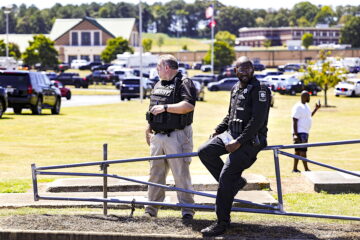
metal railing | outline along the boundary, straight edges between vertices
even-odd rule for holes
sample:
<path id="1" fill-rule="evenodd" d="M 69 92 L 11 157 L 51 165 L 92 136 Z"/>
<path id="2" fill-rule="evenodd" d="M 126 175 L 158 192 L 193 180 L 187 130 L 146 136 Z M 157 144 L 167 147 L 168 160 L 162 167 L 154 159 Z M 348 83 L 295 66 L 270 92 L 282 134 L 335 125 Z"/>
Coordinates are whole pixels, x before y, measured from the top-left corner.
<path id="1" fill-rule="evenodd" d="M 155 160 L 179 158 L 190 157 L 194 157 L 198 155 L 196 152 L 190 153 L 165 155 L 139 158 L 116 160 L 107 160 L 107 145 L 104 143 L 104 161 L 90 162 L 72 164 L 37 167 L 32 163 L 32 174 L 34 197 L 34 201 L 43 200 L 87 201 L 94 202 L 104 202 L 104 214 L 107 215 L 107 203 L 114 203 L 148 205 L 153 205 L 171 207 L 205 209 L 214 210 L 215 206 L 179 203 L 170 203 L 146 201 L 133 201 L 110 198 L 107 197 L 107 178 L 109 177 L 152 186 L 164 188 L 165 189 L 179 191 L 207 197 L 216 198 L 216 195 L 202 192 L 189 190 L 150 182 L 143 181 L 107 173 L 107 169 L 109 165 L 113 164 Z M 258 208 L 247 208 L 233 207 L 232 211 L 267 214 L 307 217 L 324 218 L 360 221 L 360 217 L 335 215 L 314 214 L 310 213 L 290 212 L 286 212 L 284 209 L 280 170 L 279 155 L 283 155 L 292 158 L 297 158 L 304 161 L 327 168 L 355 176 L 360 178 L 360 174 L 311 160 L 297 155 L 282 151 L 279 149 L 285 149 L 328 146 L 352 144 L 359 144 L 360 140 L 343 141 L 316 143 L 268 146 L 263 150 L 272 150 L 274 157 L 276 180 L 278 200 L 278 205 L 276 206 L 255 203 L 248 201 L 238 199 L 234 199 L 234 202 L 248 204 Z M 103 187 L 104 193 L 102 198 L 87 198 L 65 197 L 41 196 L 39 194 L 37 184 L 37 175 L 78 176 L 104 177 Z M 93 173 L 59 172 L 53 172 L 48 170 L 90 166 L 95 166 L 99 165 L 104 172 L 101 174 Z"/>

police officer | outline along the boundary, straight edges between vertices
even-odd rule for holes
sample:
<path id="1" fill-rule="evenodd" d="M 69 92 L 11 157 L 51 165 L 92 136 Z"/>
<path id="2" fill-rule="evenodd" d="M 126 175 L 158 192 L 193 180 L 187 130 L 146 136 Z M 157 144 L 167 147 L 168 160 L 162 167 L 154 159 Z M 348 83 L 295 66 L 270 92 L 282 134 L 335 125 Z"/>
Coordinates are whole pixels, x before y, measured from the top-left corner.
<path id="1" fill-rule="evenodd" d="M 234 70 L 239 81 L 232 89 L 229 109 L 227 115 L 210 136 L 210 140 L 200 147 L 198 153 L 200 159 L 213 176 L 219 183 L 216 201 L 216 207 L 217 221 L 212 225 L 200 231 L 206 236 L 215 236 L 223 234 L 230 225 L 230 214 L 233 201 L 235 196 L 239 190 L 245 186 L 246 180 L 241 177 L 243 171 L 248 168 L 255 162 L 258 152 L 267 145 L 267 126 L 270 103 L 270 91 L 266 86 L 260 85 L 259 81 L 253 76 L 254 72 L 254 68 L 252 63 L 247 57 L 243 56 L 236 61 L 236 66 Z M 230 152 L 225 163 L 221 160 L 220 156 Z"/>
<path id="2" fill-rule="evenodd" d="M 150 147 L 151 156 L 185 153 L 193 151 L 192 128 L 193 115 L 196 98 L 196 90 L 192 81 L 187 78 L 183 78 L 182 74 L 178 71 L 178 63 L 176 58 L 171 55 L 163 55 L 159 57 L 157 68 L 160 80 L 155 85 L 150 97 L 150 104 L 147 116 L 148 126 L 146 132 L 146 139 Z M 179 158 L 177 159 L 170 159 L 150 161 L 150 175 L 149 182 L 164 184 L 166 183 L 166 178 L 169 168 L 171 169 L 175 182 L 176 187 L 193 190 L 189 169 L 191 158 Z M 162 202 L 166 196 L 163 188 L 149 186 L 148 191 L 148 200 Z M 193 194 L 177 192 L 178 201 L 181 203 L 194 203 Z M 149 217 L 157 217 L 158 208 L 154 206 L 146 206 L 144 216 Z M 182 215 L 183 219 L 192 219 L 194 213 L 193 209 L 187 208 L 182 208 Z"/>

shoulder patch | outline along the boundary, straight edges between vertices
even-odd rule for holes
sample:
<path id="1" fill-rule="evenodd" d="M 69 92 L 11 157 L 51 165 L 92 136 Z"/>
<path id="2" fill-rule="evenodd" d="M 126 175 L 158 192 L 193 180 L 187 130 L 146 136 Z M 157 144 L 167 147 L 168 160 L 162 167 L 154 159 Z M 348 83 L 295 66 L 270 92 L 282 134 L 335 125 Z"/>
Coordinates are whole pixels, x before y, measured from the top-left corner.
<path id="1" fill-rule="evenodd" d="M 259 93 L 259 101 L 262 102 L 266 102 L 267 100 L 266 91 L 260 90 L 262 91 L 257 92 Z"/>

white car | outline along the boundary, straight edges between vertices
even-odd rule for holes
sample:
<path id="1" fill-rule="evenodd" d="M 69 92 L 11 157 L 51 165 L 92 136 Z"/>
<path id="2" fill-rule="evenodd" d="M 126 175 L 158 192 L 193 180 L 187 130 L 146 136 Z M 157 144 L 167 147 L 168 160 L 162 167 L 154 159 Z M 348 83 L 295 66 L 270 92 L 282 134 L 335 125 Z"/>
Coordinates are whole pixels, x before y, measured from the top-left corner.
<path id="1" fill-rule="evenodd" d="M 341 95 L 348 96 L 352 96 L 352 97 L 356 96 L 360 96 L 360 79 L 356 78 L 351 78 L 353 79 L 348 79 L 339 83 L 335 86 L 335 90 L 334 92 L 337 97 Z"/>
<path id="2" fill-rule="evenodd" d="M 90 63 L 87 60 L 83 59 L 75 59 L 71 61 L 70 67 L 73 69 L 78 69 L 82 66 L 84 66 Z"/>

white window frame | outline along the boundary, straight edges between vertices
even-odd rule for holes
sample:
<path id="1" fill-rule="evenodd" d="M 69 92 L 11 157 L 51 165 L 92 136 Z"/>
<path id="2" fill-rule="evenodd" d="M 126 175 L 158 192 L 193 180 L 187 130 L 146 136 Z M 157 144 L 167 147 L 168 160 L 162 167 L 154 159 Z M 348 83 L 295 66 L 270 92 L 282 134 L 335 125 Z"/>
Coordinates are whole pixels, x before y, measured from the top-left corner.
<path id="1" fill-rule="evenodd" d="M 102 31 L 98 30 L 73 30 L 71 31 L 70 32 L 70 46 L 74 46 L 78 47 L 85 46 L 102 46 Z M 90 32 L 90 45 L 82 45 L 81 33 L 83 33 L 84 32 Z M 77 32 L 78 44 L 79 45 L 72 45 L 72 34 L 73 32 Z M 100 45 L 94 45 L 94 38 L 95 32 L 99 32 L 99 41 Z"/>

